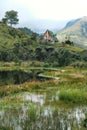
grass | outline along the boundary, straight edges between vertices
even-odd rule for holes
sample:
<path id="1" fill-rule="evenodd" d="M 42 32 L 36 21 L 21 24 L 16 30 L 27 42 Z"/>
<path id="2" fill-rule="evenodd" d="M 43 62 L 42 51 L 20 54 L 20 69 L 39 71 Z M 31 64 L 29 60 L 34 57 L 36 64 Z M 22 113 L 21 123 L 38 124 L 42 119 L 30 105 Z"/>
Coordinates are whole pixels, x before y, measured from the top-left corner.
<path id="1" fill-rule="evenodd" d="M 62 127 L 64 123 L 64 129 L 67 129 L 67 123 L 70 123 L 71 129 L 74 130 L 80 129 L 79 128 L 78 124 L 76 124 L 72 123 L 76 121 L 76 119 L 71 116 L 70 120 L 69 118 L 68 120 L 68 113 L 69 115 L 71 114 L 72 116 L 71 110 L 69 114 L 68 112 L 69 108 L 71 108 L 70 110 L 75 107 L 80 106 L 78 105 L 83 106 L 87 105 L 87 70 L 85 69 L 79 69 L 71 67 L 57 68 L 52 70 L 52 69 L 40 67 L 32 67 L 32 71 L 33 70 L 39 72 L 36 70 L 42 71 L 43 69 L 44 74 L 48 76 L 52 76 L 56 77 L 56 76 L 60 77 L 60 80 L 57 80 L 53 79 L 41 81 L 37 80 L 26 82 L 19 85 L 12 85 L 0 86 L 0 109 L 3 110 L 7 111 L 5 118 L 9 116 L 10 114 L 9 119 L 10 125 L 6 126 L 0 125 L 0 129 L 4 130 L 4 129 L 8 130 L 13 129 L 13 126 L 14 122 L 12 121 L 12 117 L 17 120 L 18 119 L 18 121 L 23 129 L 36 130 L 46 130 L 51 129 L 49 130 L 54 130 L 58 129 L 61 130 L 63 129 Z M 21 95 L 25 93 L 26 92 L 38 94 L 46 94 L 45 103 L 42 107 L 38 103 L 34 103 L 27 100 L 23 100 Z M 10 64 L 5 64 L 5 68 L 7 65 L 7 69 L 11 67 L 11 69 L 17 69 L 19 68 L 18 64 L 17 66 L 15 65 L 13 66 L 14 62 Z M 23 62 L 20 68 L 30 70 L 31 68 L 27 63 L 25 64 L 23 68 Z M 21 116 L 22 113 L 23 115 L 23 107 L 27 108 L 27 111 L 24 110 L 25 117 L 23 117 L 20 122 L 19 119 L 20 118 L 15 118 Z M 80 130 L 85 130 L 85 127 L 83 127 L 83 124 L 80 124 L 81 128 Z M 63 124 L 61 123 L 61 119 L 63 120 Z M 0 67 L 2 68 L 3 67 L 0 63 Z M 0 122 L 3 123 L 3 122 L 4 121 Z"/>
<path id="2" fill-rule="evenodd" d="M 71 102 L 76 104 L 80 103 L 83 104 L 87 104 L 87 92 L 79 90 L 75 90 L 74 88 L 74 90 L 72 89 L 70 90 L 64 91 L 60 91 L 59 95 L 59 99 L 64 101 L 67 102 Z"/>
<path id="3" fill-rule="evenodd" d="M 55 88 L 54 86 L 56 86 L 56 90 L 61 92 L 59 94 L 59 99 L 62 101 L 69 103 L 80 104 L 87 104 L 87 97 L 86 99 L 87 95 L 87 70 L 85 69 L 78 69 L 71 67 L 66 67 L 62 69 L 66 70 L 62 72 L 60 70 L 56 71 L 57 72 L 53 71 L 45 72 L 46 75 L 55 76 L 61 77 L 60 78 L 60 80 L 59 81 L 55 81 L 54 85 L 52 86 Z"/>
<path id="4" fill-rule="evenodd" d="M 23 83 L 24 84 L 16 85 L 12 85 L 0 86 L 0 96 L 3 100 L 4 97 L 10 96 L 23 92 L 30 92 L 43 93 L 41 94 L 46 93 L 48 95 L 46 99 L 48 101 L 50 96 L 54 96 L 54 100 L 56 95 L 56 94 L 53 93 L 60 91 L 59 97 L 60 101 L 71 103 L 79 104 L 77 103 L 87 104 L 86 98 L 87 92 L 86 93 L 87 89 L 87 70 L 85 69 L 79 69 L 71 67 L 60 68 L 52 69 L 54 70 L 47 68 L 49 69 L 41 67 L 33 67 L 31 68 L 27 63 L 25 64 L 21 63 L 23 64 L 19 67 L 21 68 L 25 70 L 26 70 L 26 68 L 30 70 L 30 69 L 34 70 L 33 69 L 37 72 L 38 72 L 37 70 L 41 71 L 43 70 L 45 75 L 49 77 L 50 76 L 55 77 L 59 77 L 61 78 L 57 80 L 55 79 L 45 80 L 43 81 L 35 80 Z M 17 69 L 19 68 L 18 64 L 17 66 L 13 63 L 9 64 L 8 62 L 7 64 L 5 63 L 4 67 L 11 69 Z M 0 68 L 3 68 L 2 63 L 0 63 Z M 57 102 L 59 102 L 58 100 Z"/>

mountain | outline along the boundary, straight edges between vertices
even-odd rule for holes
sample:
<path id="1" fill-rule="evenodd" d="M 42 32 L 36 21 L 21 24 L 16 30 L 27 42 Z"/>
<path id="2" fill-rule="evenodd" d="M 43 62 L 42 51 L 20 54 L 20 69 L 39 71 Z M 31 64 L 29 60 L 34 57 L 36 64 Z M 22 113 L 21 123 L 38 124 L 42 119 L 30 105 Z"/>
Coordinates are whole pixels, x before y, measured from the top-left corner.
<path id="1" fill-rule="evenodd" d="M 70 40 L 74 42 L 75 45 L 83 47 L 87 47 L 87 16 L 77 19 L 69 21 L 64 28 L 57 33 L 57 38 L 58 36 L 59 41 L 64 41 L 66 37 L 70 39 Z"/>

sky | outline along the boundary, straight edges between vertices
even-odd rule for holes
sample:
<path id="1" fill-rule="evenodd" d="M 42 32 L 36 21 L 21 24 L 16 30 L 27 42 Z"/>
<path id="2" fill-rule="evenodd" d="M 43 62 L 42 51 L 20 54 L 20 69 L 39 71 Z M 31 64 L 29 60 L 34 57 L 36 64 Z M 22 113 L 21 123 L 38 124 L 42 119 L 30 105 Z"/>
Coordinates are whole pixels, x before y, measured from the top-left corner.
<path id="1" fill-rule="evenodd" d="M 0 19 L 2 19 L 2 16 L 3 18 L 6 11 L 14 10 L 18 12 L 19 24 L 19 26 L 29 26 L 29 28 L 34 29 L 52 28 L 53 29 L 61 28 L 66 22 L 70 20 L 79 18 L 85 16 L 87 16 L 87 0 L 0 0 Z"/>

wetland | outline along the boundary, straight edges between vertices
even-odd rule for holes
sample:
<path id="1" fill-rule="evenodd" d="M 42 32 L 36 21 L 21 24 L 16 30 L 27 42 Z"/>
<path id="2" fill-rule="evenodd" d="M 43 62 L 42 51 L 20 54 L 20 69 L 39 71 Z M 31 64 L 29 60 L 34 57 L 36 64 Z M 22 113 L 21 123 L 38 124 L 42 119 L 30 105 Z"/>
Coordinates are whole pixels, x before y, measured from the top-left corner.
<path id="1" fill-rule="evenodd" d="M 86 93 L 87 87 L 87 70 L 85 69 L 79 69 L 71 67 L 51 68 L 46 68 L 22 66 L 20 67 L 18 66 L 10 67 L 11 68 L 7 67 L 0 68 L 0 130 L 86 130 L 87 128 L 87 91 Z M 38 76 L 39 73 L 39 78 Z M 41 80 L 40 78 L 41 75 Z"/>

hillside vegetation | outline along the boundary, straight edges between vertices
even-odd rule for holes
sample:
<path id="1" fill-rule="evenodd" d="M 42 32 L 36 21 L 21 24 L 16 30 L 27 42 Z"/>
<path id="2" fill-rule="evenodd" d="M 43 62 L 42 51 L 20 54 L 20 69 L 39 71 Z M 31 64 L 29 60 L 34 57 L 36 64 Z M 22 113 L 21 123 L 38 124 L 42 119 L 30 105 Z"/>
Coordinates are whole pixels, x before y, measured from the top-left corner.
<path id="1" fill-rule="evenodd" d="M 2 23 L 0 23 L 0 61 L 5 61 L 10 62 L 12 61 L 17 62 L 28 61 L 33 62 L 37 65 L 38 61 L 39 63 L 38 65 L 40 66 L 40 62 L 42 64 L 47 67 L 49 66 L 54 67 L 64 66 L 79 62 L 83 62 L 87 61 L 87 57 L 86 55 L 87 51 L 85 49 L 85 51 L 81 48 L 73 46 L 74 45 L 69 45 L 65 43 L 65 45 L 64 45 L 61 43 L 57 42 L 53 44 L 49 43 L 41 43 L 39 39 L 40 36 L 37 34 L 33 32 L 29 34 L 27 31 L 29 30 L 25 28 L 21 29 L 16 29 L 6 25 Z"/>
<path id="2" fill-rule="evenodd" d="M 24 33 L 18 29 L 16 29 L 6 25 L 7 24 L 0 23 L 0 48 L 1 52 L 3 50 L 8 50 L 13 48 L 15 44 L 15 43 L 23 41 L 25 38 L 28 39 L 28 36 L 24 34 L 26 33 Z"/>

